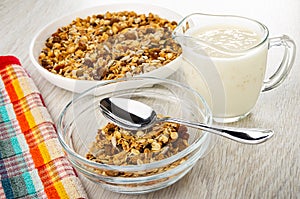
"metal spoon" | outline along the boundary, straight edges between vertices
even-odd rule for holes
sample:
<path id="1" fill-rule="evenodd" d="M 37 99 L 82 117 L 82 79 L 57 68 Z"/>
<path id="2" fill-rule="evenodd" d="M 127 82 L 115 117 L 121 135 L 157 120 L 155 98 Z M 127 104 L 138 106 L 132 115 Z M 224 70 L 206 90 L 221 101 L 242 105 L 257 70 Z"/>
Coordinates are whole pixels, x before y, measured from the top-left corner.
<path id="1" fill-rule="evenodd" d="M 158 119 L 156 112 L 152 108 L 145 104 L 135 100 L 123 98 L 116 98 L 113 97 L 109 98 L 105 98 L 100 101 L 100 109 L 103 115 L 117 125 L 126 129 L 131 130 L 142 130 L 150 127 L 158 122 L 172 122 L 182 124 L 190 127 L 199 129 L 222 136 L 241 143 L 252 144 L 258 144 L 263 142 L 267 140 L 273 136 L 273 131 L 266 129 L 244 128 L 225 127 L 211 126 L 202 123 L 198 123 L 187 121 L 181 119 L 173 118 L 166 117 Z"/>

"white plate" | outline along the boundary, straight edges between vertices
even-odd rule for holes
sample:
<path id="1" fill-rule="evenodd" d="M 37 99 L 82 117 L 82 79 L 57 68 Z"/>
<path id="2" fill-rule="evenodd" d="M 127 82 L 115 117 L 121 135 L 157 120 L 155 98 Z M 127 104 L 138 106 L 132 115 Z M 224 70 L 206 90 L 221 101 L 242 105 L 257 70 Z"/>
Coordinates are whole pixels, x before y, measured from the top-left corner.
<path id="1" fill-rule="evenodd" d="M 79 11 L 73 13 L 63 17 L 50 23 L 43 28 L 37 34 L 34 38 L 30 45 L 30 58 L 34 65 L 38 70 L 43 77 L 53 84 L 57 86 L 70 91 L 79 93 L 93 86 L 97 85 L 101 81 L 77 80 L 73 79 L 64 77 L 50 72 L 43 67 L 39 64 L 38 57 L 41 51 L 44 46 L 46 39 L 50 37 L 59 27 L 65 26 L 73 21 L 77 17 L 85 18 L 86 17 L 95 14 L 103 14 L 108 11 L 112 12 L 123 11 L 134 11 L 139 14 L 147 14 L 150 12 L 158 15 L 169 20 L 178 22 L 182 19 L 181 15 L 169 9 L 153 5 L 145 4 L 108 4 L 89 8 Z M 179 57 L 162 67 L 152 71 L 138 76 L 147 76 L 161 78 L 166 78 L 177 70 L 180 65 L 182 60 L 181 55 Z M 106 80 L 101 80 L 102 82 Z"/>

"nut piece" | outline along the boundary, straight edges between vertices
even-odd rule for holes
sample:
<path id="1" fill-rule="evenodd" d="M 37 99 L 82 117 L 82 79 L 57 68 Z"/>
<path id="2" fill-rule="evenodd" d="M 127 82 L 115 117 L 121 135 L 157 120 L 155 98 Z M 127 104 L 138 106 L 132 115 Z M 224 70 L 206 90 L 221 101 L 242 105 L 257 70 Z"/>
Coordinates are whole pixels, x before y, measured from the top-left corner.
<path id="1" fill-rule="evenodd" d="M 170 135 L 171 139 L 176 140 L 178 137 L 178 133 L 176 132 L 171 132 Z"/>
<path id="2" fill-rule="evenodd" d="M 169 140 L 167 136 L 163 134 L 163 136 L 162 134 L 159 138 L 159 141 L 165 144 L 165 142 L 166 144 Z"/>
<path id="3" fill-rule="evenodd" d="M 151 143 L 152 151 L 156 152 L 160 151 L 161 147 L 161 145 L 155 141 Z"/>

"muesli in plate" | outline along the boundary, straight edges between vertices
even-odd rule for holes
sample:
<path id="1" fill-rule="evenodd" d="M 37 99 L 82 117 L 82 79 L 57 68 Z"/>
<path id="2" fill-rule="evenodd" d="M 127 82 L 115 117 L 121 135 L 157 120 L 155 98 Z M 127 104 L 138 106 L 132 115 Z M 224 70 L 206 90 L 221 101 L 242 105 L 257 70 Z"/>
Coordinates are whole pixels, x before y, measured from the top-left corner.
<path id="1" fill-rule="evenodd" d="M 114 4 L 110 5 L 104 5 L 83 10 L 72 14 L 55 21 L 48 25 L 39 32 L 32 42 L 30 51 L 31 59 L 42 75 L 52 83 L 60 87 L 71 91 L 80 92 L 92 86 L 96 85 L 98 80 L 102 81 L 135 76 L 148 76 L 164 78 L 176 71 L 180 63 L 181 48 L 172 38 L 171 33 L 177 25 L 177 21 L 182 17 L 178 14 L 165 8 L 150 5 L 138 4 Z"/>

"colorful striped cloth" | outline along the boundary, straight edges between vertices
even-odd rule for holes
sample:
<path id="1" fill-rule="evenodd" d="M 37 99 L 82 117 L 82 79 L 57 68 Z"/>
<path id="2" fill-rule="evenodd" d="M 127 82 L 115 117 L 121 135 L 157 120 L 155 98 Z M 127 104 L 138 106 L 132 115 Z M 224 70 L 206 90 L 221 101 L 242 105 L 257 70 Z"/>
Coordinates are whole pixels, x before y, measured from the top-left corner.
<path id="1" fill-rule="evenodd" d="M 80 181 L 73 168 L 66 158 L 58 140 L 55 127 L 46 108 L 41 95 L 32 80 L 21 65 L 18 59 L 12 56 L 0 56 L 0 159 L 0 198 L 60 198 L 87 198 L 86 194 Z"/>

